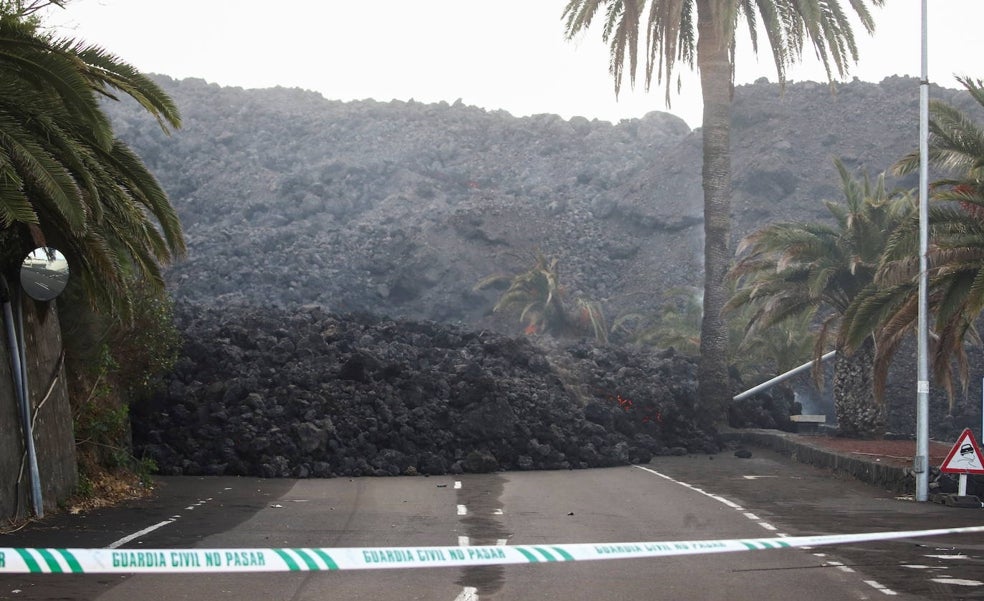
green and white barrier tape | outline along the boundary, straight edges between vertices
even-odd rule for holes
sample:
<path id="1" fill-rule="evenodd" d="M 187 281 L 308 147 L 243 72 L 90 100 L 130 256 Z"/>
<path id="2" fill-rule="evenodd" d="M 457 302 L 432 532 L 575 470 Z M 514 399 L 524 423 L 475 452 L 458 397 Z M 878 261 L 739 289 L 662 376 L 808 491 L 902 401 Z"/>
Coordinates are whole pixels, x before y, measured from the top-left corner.
<path id="1" fill-rule="evenodd" d="M 319 571 L 502 565 L 641 558 L 810 547 L 951 534 L 982 533 L 984 526 L 942 529 L 791 537 L 720 540 L 502 546 L 435 546 L 413 547 L 204 549 L 68 549 L 46 548 L 0 548 L 0 573 L 67 573 L 71 574 L 140 573 L 198 573 Z"/>

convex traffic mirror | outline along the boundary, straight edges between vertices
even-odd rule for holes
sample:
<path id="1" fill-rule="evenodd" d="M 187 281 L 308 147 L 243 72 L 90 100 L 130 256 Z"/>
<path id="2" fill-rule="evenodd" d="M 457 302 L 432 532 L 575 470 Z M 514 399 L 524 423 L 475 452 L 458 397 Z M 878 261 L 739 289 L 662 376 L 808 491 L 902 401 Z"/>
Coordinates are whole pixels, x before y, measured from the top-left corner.
<path id="1" fill-rule="evenodd" d="M 50 301 L 59 295 L 67 285 L 69 274 L 68 262 L 61 252 L 51 247 L 39 247 L 32 251 L 23 261 L 20 270 L 20 280 L 23 290 L 32 298 L 39 301 Z"/>

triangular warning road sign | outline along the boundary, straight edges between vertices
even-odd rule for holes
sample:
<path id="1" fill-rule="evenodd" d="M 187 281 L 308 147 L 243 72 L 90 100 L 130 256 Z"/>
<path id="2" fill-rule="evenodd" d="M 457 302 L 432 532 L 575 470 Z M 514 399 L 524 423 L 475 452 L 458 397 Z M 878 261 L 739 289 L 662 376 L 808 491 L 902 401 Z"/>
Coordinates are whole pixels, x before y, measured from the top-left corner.
<path id="1" fill-rule="evenodd" d="M 967 428 L 962 433 L 939 469 L 946 473 L 969 474 L 984 474 L 984 458 L 971 430 Z"/>

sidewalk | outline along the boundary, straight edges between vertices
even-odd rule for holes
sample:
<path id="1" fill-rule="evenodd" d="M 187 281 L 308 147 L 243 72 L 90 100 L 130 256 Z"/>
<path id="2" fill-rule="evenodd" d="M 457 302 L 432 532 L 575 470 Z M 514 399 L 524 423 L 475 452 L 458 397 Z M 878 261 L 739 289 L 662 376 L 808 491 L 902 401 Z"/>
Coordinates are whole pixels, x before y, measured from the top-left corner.
<path id="1" fill-rule="evenodd" d="M 912 468 L 917 444 L 912 440 L 859 440 L 823 435 L 805 435 L 774 430 L 756 429 L 743 429 L 721 432 L 724 442 L 757 446 L 772 449 L 797 461 L 851 476 L 859 480 L 899 494 L 912 494 L 915 490 L 915 475 Z M 942 464 L 953 445 L 931 440 L 929 447 L 929 468 L 937 467 Z"/>

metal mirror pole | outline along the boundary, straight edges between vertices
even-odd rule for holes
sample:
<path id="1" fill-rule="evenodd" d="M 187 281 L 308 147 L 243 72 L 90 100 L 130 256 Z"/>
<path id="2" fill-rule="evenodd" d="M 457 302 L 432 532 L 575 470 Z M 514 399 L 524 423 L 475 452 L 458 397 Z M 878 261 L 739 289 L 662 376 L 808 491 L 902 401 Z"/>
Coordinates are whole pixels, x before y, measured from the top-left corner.
<path id="1" fill-rule="evenodd" d="M 23 433 L 29 468 L 32 506 L 36 517 L 43 517 L 43 506 L 40 483 L 40 478 L 34 441 L 29 399 L 23 339 L 18 331 L 22 331 L 21 314 L 19 305 L 20 299 L 18 294 L 18 320 L 16 322 L 12 308 L 11 290 L 5 277 L 0 276 L 0 295 L 2 295 L 4 320 L 6 327 L 8 342 L 8 349 L 11 359 L 11 369 L 14 382 L 14 389 L 21 415 Z"/>

